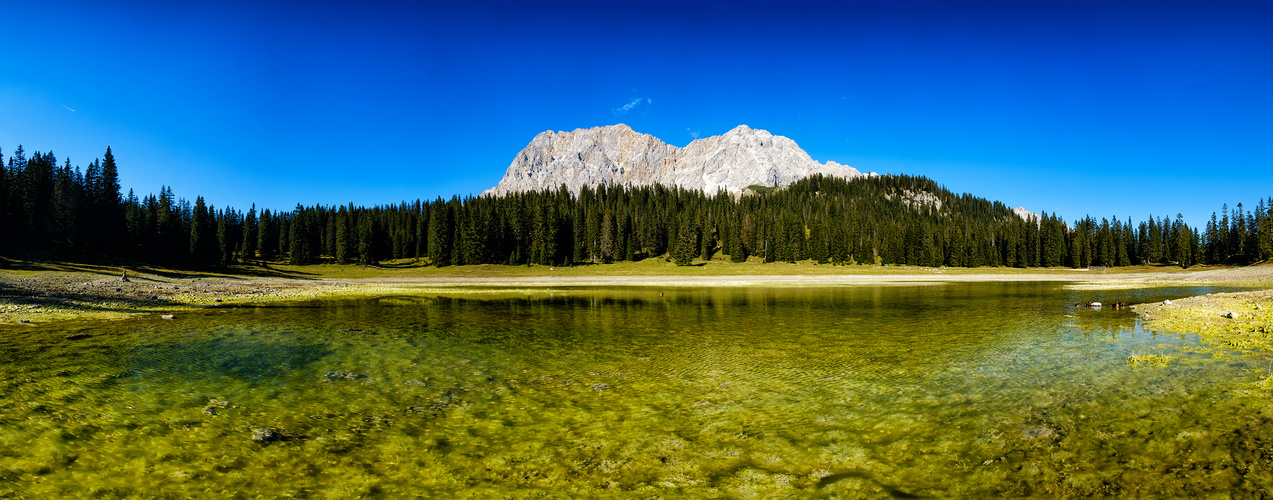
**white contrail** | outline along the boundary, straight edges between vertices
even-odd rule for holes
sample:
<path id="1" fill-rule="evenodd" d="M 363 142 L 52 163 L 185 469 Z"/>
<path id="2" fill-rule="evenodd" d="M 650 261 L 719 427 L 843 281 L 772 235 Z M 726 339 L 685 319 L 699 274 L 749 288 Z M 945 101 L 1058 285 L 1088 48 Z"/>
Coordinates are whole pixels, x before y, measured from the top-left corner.
<path id="1" fill-rule="evenodd" d="M 61 106 L 73 112 L 76 112 L 76 110 L 65 105 L 63 105 Z"/>

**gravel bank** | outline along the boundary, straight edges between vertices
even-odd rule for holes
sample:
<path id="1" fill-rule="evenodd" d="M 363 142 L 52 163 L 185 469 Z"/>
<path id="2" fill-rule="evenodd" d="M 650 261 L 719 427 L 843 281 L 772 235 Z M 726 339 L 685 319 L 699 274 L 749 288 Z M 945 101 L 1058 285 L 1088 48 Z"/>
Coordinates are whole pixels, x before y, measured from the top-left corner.
<path id="1" fill-rule="evenodd" d="M 411 276 L 352 279 L 204 275 L 168 273 L 129 274 L 126 281 L 122 276 L 88 272 L 34 271 L 0 271 L 0 323 L 33 323 L 64 319 L 118 319 L 172 314 L 202 308 L 326 297 L 426 293 L 472 287 L 654 286 L 663 287 L 758 286 L 820 286 L 1002 281 L 1046 281 L 1069 282 L 1077 287 L 1106 288 L 1172 285 L 1186 283 L 1209 284 L 1234 284 L 1273 287 L 1273 265 L 1199 271 L 1142 273 L 1046 271 L 1020 273 L 991 269 L 980 272 L 945 273 L 943 269 L 915 270 L 894 274 L 749 275 L 592 276 L 541 276 L 529 277 Z M 1169 324 L 1167 314 L 1144 305 L 1140 310 L 1160 329 L 1188 328 L 1183 319 Z M 1171 311 L 1200 308 L 1199 314 L 1209 314 L 1205 307 L 1222 307 L 1207 301 L 1219 298 L 1196 298 Z M 1233 299 L 1269 304 L 1269 295 L 1256 293 L 1251 295 L 1233 294 Z"/>

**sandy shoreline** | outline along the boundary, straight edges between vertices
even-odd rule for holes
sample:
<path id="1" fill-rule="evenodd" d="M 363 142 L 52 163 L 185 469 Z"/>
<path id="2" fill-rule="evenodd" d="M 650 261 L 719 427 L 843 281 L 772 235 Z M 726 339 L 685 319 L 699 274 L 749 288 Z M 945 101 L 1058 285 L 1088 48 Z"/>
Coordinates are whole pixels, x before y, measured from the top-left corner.
<path id="1" fill-rule="evenodd" d="M 1223 284 L 1273 287 L 1273 266 L 1178 272 L 1092 272 L 1068 270 L 1043 270 L 1028 272 L 1007 272 L 995 269 L 980 270 L 907 269 L 892 273 L 691 275 L 611 276 L 602 275 L 536 276 L 466 276 L 462 275 L 398 276 L 353 279 L 206 275 L 189 275 L 170 273 L 130 273 L 126 282 L 121 276 L 100 273 L 45 271 L 32 272 L 0 271 L 0 324 L 34 323 L 68 319 L 120 319 L 186 312 L 201 308 L 310 299 L 451 291 L 485 287 L 754 287 L 894 285 L 975 282 L 1067 282 L 1080 289 L 1103 289 L 1190 284 Z M 1250 296 L 1257 302 L 1267 302 L 1273 299 L 1259 294 Z M 1200 308 L 1206 299 L 1197 299 Z"/>

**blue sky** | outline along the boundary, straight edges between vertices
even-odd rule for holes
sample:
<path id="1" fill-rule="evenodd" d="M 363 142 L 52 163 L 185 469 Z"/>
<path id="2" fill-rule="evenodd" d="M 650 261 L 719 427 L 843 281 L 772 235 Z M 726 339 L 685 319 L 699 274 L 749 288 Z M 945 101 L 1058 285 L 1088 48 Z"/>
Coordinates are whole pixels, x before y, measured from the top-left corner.
<path id="1" fill-rule="evenodd" d="M 928 176 L 953 190 L 1076 219 L 1086 214 L 1124 218 L 1182 214 L 1195 226 L 1225 203 L 1254 205 L 1273 191 L 1273 2 L 732 2 L 153 2 L 10 2 L 0 6 L 0 147 L 7 158 L 18 144 L 85 166 L 111 145 L 119 163 L 123 185 L 144 195 L 168 184 L 181 198 L 202 195 L 216 206 L 290 208 L 297 203 L 369 205 L 479 193 L 498 182 L 513 157 L 538 132 L 624 123 L 678 146 L 745 124 L 792 138 L 815 159 L 849 164 L 860 170 Z"/>

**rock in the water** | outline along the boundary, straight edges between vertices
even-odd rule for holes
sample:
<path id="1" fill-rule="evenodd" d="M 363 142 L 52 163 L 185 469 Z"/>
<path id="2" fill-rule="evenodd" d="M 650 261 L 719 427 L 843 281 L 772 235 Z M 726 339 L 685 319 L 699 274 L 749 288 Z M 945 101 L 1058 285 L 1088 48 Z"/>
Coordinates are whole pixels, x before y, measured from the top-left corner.
<path id="1" fill-rule="evenodd" d="M 325 376 L 325 381 L 355 380 L 366 379 L 365 375 L 355 373 L 346 371 L 341 371 L 329 371 Z"/>
<path id="2" fill-rule="evenodd" d="M 590 386 L 592 390 L 600 392 L 608 390 L 612 387 L 608 384 L 604 383 L 595 383 Z"/>
<path id="3" fill-rule="evenodd" d="M 1234 319 L 1238 316 L 1233 312 L 1229 311 L 1222 314 L 1222 318 L 1223 317 L 1231 319 Z"/>
<path id="4" fill-rule="evenodd" d="M 1165 300 L 1161 303 L 1164 305 L 1172 305 L 1172 302 L 1169 300 Z"/>
<path id="5" fill-rule="evenodd" d="M 222 302 L 222 299 L 220 298 L 214 298 L 213 301 L 218 303 Z"/>
<path id="6" fill-rule="evenodd" d="M 1030 439 L 1052 437 L 1056 432 L 1053 429 L 1046 427 L 1025 427 L 1023 430 L 1023 437 Z"/>
<path id="7" fill-rule="evenodd" d="M 165 320 L 171 320 L 175 318 L 175 316 L 171 314 L 167 314 L 169 315 L 162 315 L 161 318 Z"/>
<path id="8" fill-rule="evenodd" d="M 65 336 L 65 340 L 77 340 L 86 339 L 92 336 L 88 334 L 73 334 Z"/>
<path id="9" fill-rule="evenodd" d="M 647 134 L 638 133 L 623 124 L 564 132 L 546 131 L 538 135 L 517 155 L 499 184 L 484 193 L 494 195 L 557 188 L 564 184 L 576 194 L 583 186 L 614 185 L 643 186 L 658 184 L 700 190 L 710 194 L 723 190 L 736 194 L 753 185 L 779 187 L 816 173 L 837 177 L 850 178 L 864 175 L 856 169 L 830 161 L 824 164 L 814 160 L 791 139 L 741 125 L 724 134 L 695 140 L 684 148 L 678 148 Z"/>
<path id="10" fill-rule="evenodd" d="M 261 443 L 270 443 L 280 441 L 286 439 L 286 436 L 274 430 L 265 428 L 259 428 L 257 429 L 253 429 L 252 434 L 252 440 Z"/>
<path id="11" fill-rule="evenodd" d="M 220 409 L 237 408 L 238 406 L 228 401 L 221 400 L 216 398 L 210 398 L 208 402 L 202 411 L 205 415 L 213 416 L 217 415 Z"/>

